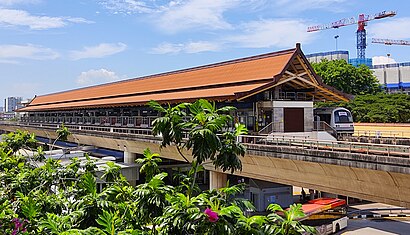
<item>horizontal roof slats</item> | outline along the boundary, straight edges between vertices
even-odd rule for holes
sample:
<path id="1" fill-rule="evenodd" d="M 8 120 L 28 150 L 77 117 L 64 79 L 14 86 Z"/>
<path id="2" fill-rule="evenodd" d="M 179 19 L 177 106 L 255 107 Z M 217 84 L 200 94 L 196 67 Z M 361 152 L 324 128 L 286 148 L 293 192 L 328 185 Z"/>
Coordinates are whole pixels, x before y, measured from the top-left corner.
<path id="1" fill-rule="evenodd" d="M 169 101 L 190 100 L 194 98 L 210 98 L 210 99 L 222 97 L 226 100 L 235 99 L 235 94 L 248 91 L 256 88 L 262 85 L 258 83 L 256 84 L 224 87 L 218 88 L 195 90 L 191 90 L 176 92 L 168 92 L 146 95 L 134 95 L 123 97 L 107 98 L 103 99 L 103 104 L 100 99 L 95 100 L 75 101 L 62 103 L 41 105 L 35 106 L 31 106 L 24 108 L 24 111 L 46 110 L 63 109 L 77 108 L 88 107 L 103 107 L 132 105 L 141 104 L 145 104 L 148 100 Z"/>
<path id="2" fill-rule="evenodd" d="M 274 53 L 263 55 L 259 57 L 253 57 L 211 65 L 173 72 L 155 75 L 113 83 L 84 88 L 63 92 L 36 97 L 30 104 L 30 106 L 55 103 L 67 102 L 76 100 L 93 99 L 129 95 L 141 94 L 149 92 L 178 90 L 183 89 L 192 89 L 205 88 L 211 86 L 221 86 L 238 83 L 256 82 L 262 79 L 269 79 L 280 73 L 295 51 L 294 49 L 278 53 Z"/>
<path id="3" fill-rule="evenodd" d="M 310 79 L 319 90 L 317 91 L 334 96 L 333 100 L 345 100 L 342 94 L 333 91 L 322 83 L 308 63 L 298 45 L 292 49 L 229 61 L 187 69 L 105 84 L 35 97 L 29 105 L 18 111 L 32 111 L 63 110 L 108 107 L 116 107 L 136 105 L 143 105 L 152 100 L 164 103 L 176 103 L 186 101 L 193 101 L 200 98 L 204 98 L 217 101 L 238 100 L 248 97 L 280 84 L 281 76 L 290 76 L 284 72 L 291 67 L 295 70 L 308 72 L 309 77 L 299 79 Z M 307 83 L 304 88 L 311 86 Z M 301 84 L 299 80 L 295 84 Z"/>

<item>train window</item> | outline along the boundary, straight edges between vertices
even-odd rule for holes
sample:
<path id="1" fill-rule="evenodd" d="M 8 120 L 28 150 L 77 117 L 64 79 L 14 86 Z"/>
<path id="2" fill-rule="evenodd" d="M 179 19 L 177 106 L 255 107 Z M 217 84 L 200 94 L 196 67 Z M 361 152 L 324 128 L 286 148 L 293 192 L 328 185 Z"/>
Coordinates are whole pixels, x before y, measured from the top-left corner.
<path id="1" fill-rule="evenodd" d="M 338 110 L 334 112 L 335 118 L 335 123 L 352 123 L 353 121 L 352 117 L 350 113 L 351 112 L 349 112 L 342 110 Z"/>

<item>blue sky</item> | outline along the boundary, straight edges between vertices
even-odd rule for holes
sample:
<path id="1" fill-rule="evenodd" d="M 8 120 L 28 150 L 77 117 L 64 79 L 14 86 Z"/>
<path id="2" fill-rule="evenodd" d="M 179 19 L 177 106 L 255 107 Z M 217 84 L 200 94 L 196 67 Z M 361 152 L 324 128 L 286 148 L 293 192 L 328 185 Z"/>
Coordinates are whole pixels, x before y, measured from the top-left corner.
<path id="1" fill-rule="evenodd" d="M 320 0 L 126 0 L 0 0 L 0 98 L 11 96 L 21 96 L 29 98 L 39 95 L 134 77 L 174 70 L 295 47 L 295 42 L 301 42 L 304 54 L 335 50 L 335 35 L 339 35 L 338 42 L 338 50 L 349 50 L 351 58 L 356 56 L 356 25 L 312 33 L 306 33 L 307 26 L 331 22 L 348 17 L 357 17 L 359 13 L 372 14 L 386 10 L 396 10 L 397 16 L 390 18 L 371 21 L 366 28 L 368 33 L 368 47 L 366 52 L 368 57 L 377 57 L 381 61 L 385 61 L 387 52 L 397 62 L 410 62 L 410 46 L 389 46 L 369 43 L 372 37 L 410 40 L 410 2 L 399 0 L 382 1 Z"/>

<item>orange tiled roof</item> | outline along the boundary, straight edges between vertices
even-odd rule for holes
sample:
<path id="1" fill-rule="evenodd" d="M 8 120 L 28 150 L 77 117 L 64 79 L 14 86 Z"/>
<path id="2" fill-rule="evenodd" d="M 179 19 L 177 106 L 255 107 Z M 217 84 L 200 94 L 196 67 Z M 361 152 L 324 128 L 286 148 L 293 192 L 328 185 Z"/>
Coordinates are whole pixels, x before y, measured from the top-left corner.
<path id="1" fill-rule="evenodd" d="M 235 99 L 237 93 L 246 92 L 262 86 L 258 83 L 254 84 L 236 86 L 232 86 L 216 88 L 195 90 L 191 90 L 175 92 L 169 92 L 145 95 L 134 95 L 123 97 L 106 98 L 102 99 L 78 101 L 74 101 L 62 103 L 38 105 L 34 106 L 29 106 L 21 110 L 23 111 L 47 110 L 60 109 L 68 109 L 80 107 L 99 107 L 116 106 L 139 105 L 147 103 L 150 100 L 176 102 L 201 98 L 221 100 L 231 100 Z"/>
<path id="2" fill-rule="evenodd" d="M 20 111 L 29 111 L 92 107 L 97 107 L 110 105 L 115 106 L 130 104 L 140 104 L 145 103 L 150 100 L 156 100 L 162 102 L 166 102 L 196 99 L 201 98 L 217 99 L 221 100 L 234 99 L 237 94 L 249 91 L 257 88 L 273 81 L 274 76 L 280 74 L 297 50 L 297 48 L 287 50 L 235 60 L 166 73 L 154 75 L 112 83 L 83 88 L 35 97 L 29 105 Z"/>

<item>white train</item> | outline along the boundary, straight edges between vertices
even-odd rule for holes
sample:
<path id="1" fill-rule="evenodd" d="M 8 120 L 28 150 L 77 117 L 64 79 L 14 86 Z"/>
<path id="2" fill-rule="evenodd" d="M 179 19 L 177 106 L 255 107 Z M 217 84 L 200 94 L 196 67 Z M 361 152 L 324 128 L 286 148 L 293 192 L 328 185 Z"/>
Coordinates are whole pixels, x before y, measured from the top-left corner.
<path id="1" fill-rule="evenodd" d="M 339 107 L 340 108 L 336 108 L 325 107 L 321 108 L 314 108 L 314 113 L 315 127 L 321 127 L 326 130 L 326 128 L 322 126 L 327 125 L 333 129 L 335 137 L 339 138 L 346 136 L 351 136 L 354 132 L 354 127 L 353 118 L 351 113 L 348 109 Z"/>

